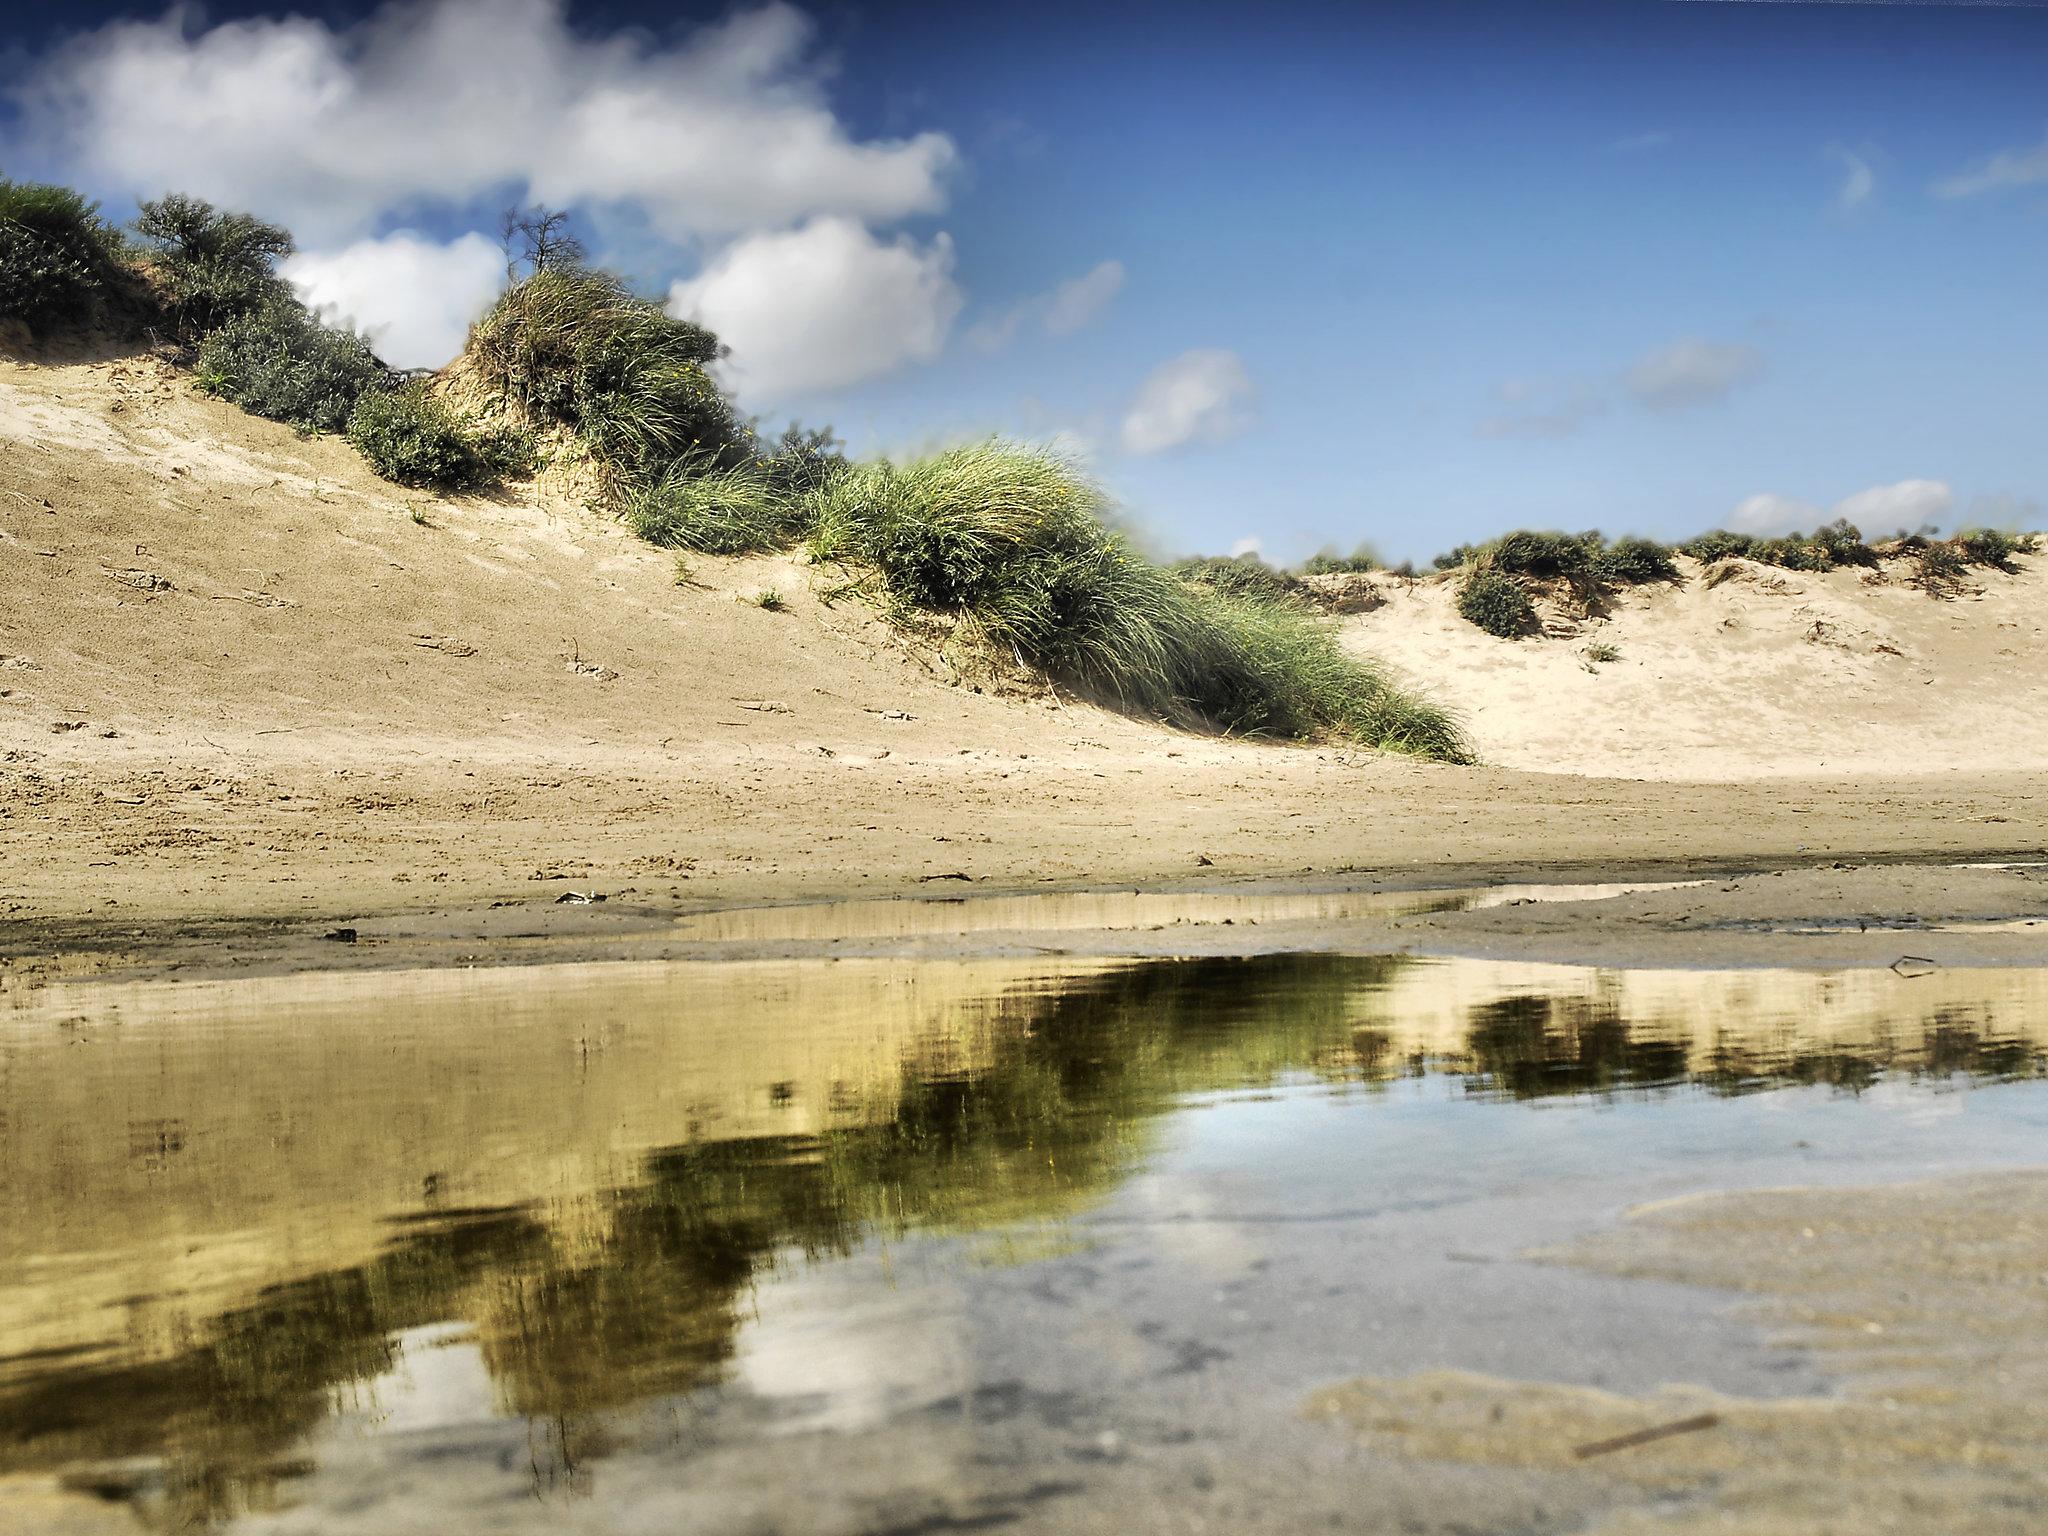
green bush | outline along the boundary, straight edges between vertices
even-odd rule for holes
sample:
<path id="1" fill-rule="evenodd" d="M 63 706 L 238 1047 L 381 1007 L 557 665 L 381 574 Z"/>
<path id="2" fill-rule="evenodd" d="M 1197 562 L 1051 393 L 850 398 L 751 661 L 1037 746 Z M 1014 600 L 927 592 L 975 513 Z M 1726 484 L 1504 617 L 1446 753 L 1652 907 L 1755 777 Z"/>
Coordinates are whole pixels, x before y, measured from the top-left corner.
<path id="1" fill-rule="evenodd" d="M 968 616 L 980 623 L 992 644 L 1073 687 L 1107 701 L 1229 731 L 1294 736 L 1336 733 L 1377 746 L 1459 761 L 1468 755 L 1462 733 L 1444 713 L 1401 692 L 1373 667 L 1345 654 L 1332 630 L 1298 608 L 1208 588 L 1150 563 L 1106 523 L 1103 493 L 1067 462 L 1046 452 L 990 440 L 899 465 L 879 461 L 855 465 L 814 495 L 813 555 L 865 565 L 878 573 L 891 608 Z"/>
<path id="2" fill-rule="evenodd" d="M 252 413 L 310 430 L 341 431 L 363 392 L 386 381 L 387 373 L 361 338 L 349 332 L 324 327 L 295 303 L 281 303 L 263 311 L 233 318 L 211 332 L 200 347 L 197 374 L 199 387 Z"/>
<path id="3" fill-rule="evenodd" d="M 1581 577 L 1591 575 L 1602 541 L 1598 533 L 1571 535 L 1560 533 L 1519 530 L 1503 536 L 1483 547 L 1483 552 L 1497 571 L 1511 575 L 1525 575 L 1542 578 Z"/>
<path id="4" fill-rule="evenodd" d="M 181 339 L 195 343 L 227 323 L 291 305 L 291 287 L 276 273 L 276 263 L 295 249 L 289 231 L 246 214 L 219 211 L 205 201 L 182 194 L 174 194 L 142 204 L 133 228 L 152 252 L 149 265 L 156 278 L 162 307 Z"/>
<path id="5" fill-rule="evenodd" d="M 1815 530 L 1810 542 L 1815 547 L 1824 569 L 1843 567 L 1873 567 L 1879 563 L 1876 554 L 1865 542 L 1858 527 L 1845 519 L 1838 519 Z"/>
<path id="6" fill-rule="evenodd" d="M 395 388 L 367 388 L 360 394 L 347 420 L 347 437 L 380 476 L 403 485 L 449 489 L 466 489 L 489 485 L 531 466 L 531 444 L 522 433 L 502 428 L 478 430 L 465 424 L 448 404 L 430 391 L 425 382 L 416 380 Z"/>
<path id="7" fill-rule="evenodd" d="M 814 508 L 808 498 L 785 491 L 759 466 L 749 465 L 698 473 L 685 463 L 650 485 L 630 488 L 626 506 L 627 519 L 641 536 L 660 546 L 709 554 L 738 554 L 785 548 L 801 539 L 809 530 Z"/>
<path id="8" fill-rule="evenodd" d="M 828 429 L 806 429 L 799 423 L 792 423 L 784 431 L 772 450 L 761 460 L 762 471 L 771 485 L 789 495 L 804 495 L 818 490 L 849 467 L 842 442 Z"/>
<path id="9" fill-rule="evenodd" d="M 1962 560 L 1970 564 L 1987 566 L 2010 571 L 2012 556 L 2035 553 L 2036 541 L 2030 536 L 2009 534 L 1997 529 L 1980 528 L 1961 531 L 1949 541 Z"/>
<path id="10" fill-rule="evenodd" d="M 1313 575 L 1369 573 L 1381 569 L 1381 562 L 1369 547 L 1361 545 L 1351 555 L 1342 555 L 1331 549 L 1321 550 L 1307 559 L 1299 569 L 1303 575 Z"/>
<path id="11" fill-rule="evenodd" d="M 577 431 L 599 461 L 626 485 L 649 485 L 684 463 L 700 471 L 744 465 L 754 457 L 752 435 L 706 371 L 722 351 L 712 333 L 667 315 L 659 303 L 637 297 L 610 274 L 579 268 L 545 267 L 507 292 L 474 330 L 467 354 L 485 385 L 513 401 L 537 424 L 559 424 Z"/>
<path id="12" fill-rule="evenodd" d="M 1457 602 L 1461 616 L 1490 634 L 1503 638 L 1519 638 L 1535 627 L 1536 615 L 1532 601 L 1520 585 L 1502 571 L 1480 563 L 1472 568 L 1460 587 Z"/>
<path id="13" fill-rule="evenodd" d="M 1624 537 L 1600 550 L 1593 561 L 1594 572 L 1602 582 L 1618 585 L 1636 585 L 1677 579 L 1678 572 L 1669 548 L 1652 540 L 1636 537 Z"/>
<path id="14" fill-rule="evenodd" d="M 1678 545 L 1679 552 L 1705 564 L 1728 558 L 1746 558 L 1751 556 L 1759 541 L 1749 534 L 1717 529 Z"/>
<path id="15" fill-rule="evenodd" d="M 1302 601 L 1301 584 L 1288 574 L 1274 568 L 1254 554 L 1230 557 L 1211 556 L 1189 558 L 1174 562 L 1168 569 L 1181 578 L 1221 592 L 1271 601 Z"/>
<path id="16" fill-rule="evenodd" d="M 0 317 L 22 321 L 37 335 L 90 325 L 103 317 L 120 266 L 121 246 L 119 233 L 100 219 L 96 206 L 68 188 L 0 179 Z"/>

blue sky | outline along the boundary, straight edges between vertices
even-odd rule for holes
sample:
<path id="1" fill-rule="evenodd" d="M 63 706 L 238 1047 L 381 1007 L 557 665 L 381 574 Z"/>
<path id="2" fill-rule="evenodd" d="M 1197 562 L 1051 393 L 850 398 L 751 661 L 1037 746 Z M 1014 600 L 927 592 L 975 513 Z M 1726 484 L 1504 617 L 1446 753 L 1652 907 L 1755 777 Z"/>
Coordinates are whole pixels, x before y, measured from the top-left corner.
<path id="1" fill-rule="evenodd" d="M 733 339 L 740 399 L 769 417 L 833 422 L 857 449 L 898 451 L 987 430 L 1055 437 L 1087 454 L 1136 522 L 1164 549 L 1225 551 L 1249 539 L 1278 559 L 1365 540 L 1397 560 L 1519 525 L 1680 534 L 1731 521 L 1770 530 L 1850 511 L 1871 531 L 1926 520 L 2038 523 L 2048 484 L 2042 360 L 2048 357 L 2048 8 L 1683 2 L 1621 5 L 834 7 L 715 10 L 534 0 L 423 0 L 407 16 L 371 6 L 215 7 L 166 23 L 160 8 L 80 5 L 10 19 L 5 170 L 83 183 L 114 208 L 173 184 L 283 218 L 301 233 L 307 291 L 383 332 L 390 351 L 440 347 L 490 279 L 493 210 L 526 190 L 575 207 L 597 250 Z"/>

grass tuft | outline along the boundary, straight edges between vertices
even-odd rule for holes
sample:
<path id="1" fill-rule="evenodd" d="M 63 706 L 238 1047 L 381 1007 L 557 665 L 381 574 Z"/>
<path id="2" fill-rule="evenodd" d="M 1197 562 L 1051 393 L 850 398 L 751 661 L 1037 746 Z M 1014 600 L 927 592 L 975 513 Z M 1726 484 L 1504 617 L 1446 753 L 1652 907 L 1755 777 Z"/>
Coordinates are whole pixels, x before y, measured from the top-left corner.
<path id="1" fill-rule="evenodd" d="M 675 467 L 656 482 L 627 491 L 626 518 L 638 534 L 661 547 L 707 554 L 731 555 L 784 549 L 806 536 L 814 514 L 810 498 L 781 490 L 763 470 L 751 464 L 702 472 L 688 464 Z"/>
<path id="2" fill-rule="evenodd" d="M 1342 735 L 1375 746 L 1458 761 L 1470 758 L 1464 735 L 1445 713 L 1399 690 L 1376 667 L 1345 654 L 1332 629 L 1296 607 L 1187 580 L 1145 559 L 1104 521 L 1109 509 L 1100 490 L 1069 462 L 1049 452 L 990 440 L 904 463 L 855 464 L 814 495 L 813 557 L 865 565 L 878 573 L 891 608 L 972 616 L 993 643 L 1059 681 L 1108 703 L 1237 733 L 1288 736 Z"/>
<path id="3" fill-rule="evenodd" d="M 468 425 L 420 379 L 391 389 L 367 388 L 356 401 L 347 421 L 347 437 L 380 476 L 403 485 L 458 490 L 492 485 L 531 466 L 532 446 L 528 436 L 510 428 L 479 430 Z"/>
<path id="4" fill-rule="evenodd" d="M 99 217 L 97 206 L 70 188 L 0 179 L 0 317 L 21 321 L 37 336 L 93 325 L 104 317 L 120 277 L 123 252 L 120 233 Z"/>
<path id="5" fill-rule="evenodd" d="M 578 433 L 601 464 L 625 486 L 647 486 L 687 466 L 703 471 L 738 466 L 753 458 L 752 435 L 706 371 L 722 351 L 711 332 L 669 316 L 658 302 L 638 297 L 613 275 L 582 268 L 544 268 L 509 290 L 474 329 L 466 353 L 486 387 L 513 402 L 535 425 L 565 425 Z"/>

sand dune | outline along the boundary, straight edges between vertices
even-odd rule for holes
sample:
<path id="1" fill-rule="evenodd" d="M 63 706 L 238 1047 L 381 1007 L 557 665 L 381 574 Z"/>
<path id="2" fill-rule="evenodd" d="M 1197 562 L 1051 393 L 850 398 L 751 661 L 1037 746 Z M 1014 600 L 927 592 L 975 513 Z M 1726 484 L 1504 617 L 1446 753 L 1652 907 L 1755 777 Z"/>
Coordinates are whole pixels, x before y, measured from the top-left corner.
<path id="1" fill-rule="evenodd" d="M 143 356 L 56 367 L 0 362 L 0 918 L 116 925 L 167 918 L 340 915 L 550 897 L 567 882 L 679 904 L 902 889 L 940 878 L 997 888 L 1412 871 L 1547 875 L 1560 866 L 2035 851 L 2048 835 L 2032 786 L 2048 743 L 2039 574 L 1985 575 L 1982 595 L 1938 603 L 1913 590 L 1793 576 L 1630 594 L 1598 631 L 1623 658 L 1588 672 L 1574 640 L 1495 641 L 1455 619 L 1440 583 L 1401 588 L 1348 633 L 1465 712 L 1489 762 L 1464 770 L 1358 751 L 1199 737 L 1031 689 L 996 692 L 830 589 L 841 576 L 786 558 L 675 561 L 589 509 L 532 491 L 449 501 L 378 481 L 344 442 L 307 439 L 196 394 L 185 376 Z M 769 587 L 785 599 L 779 613 L 751 601 Z"/>

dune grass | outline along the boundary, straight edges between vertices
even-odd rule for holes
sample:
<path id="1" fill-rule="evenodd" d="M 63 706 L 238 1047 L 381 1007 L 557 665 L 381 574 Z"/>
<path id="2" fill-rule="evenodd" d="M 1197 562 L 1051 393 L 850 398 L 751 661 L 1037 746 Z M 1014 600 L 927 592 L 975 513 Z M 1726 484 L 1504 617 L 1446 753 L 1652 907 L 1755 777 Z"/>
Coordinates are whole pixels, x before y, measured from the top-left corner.
<path id="1" fill-rule="evenodd" d="M 124 274 L 121 233 L 99 217 L 97 206 L 70 188 L 0 179 L 0 317 L 19 320 L 38 336 L 93 324 L 104 316 Z"/>
<path id="2" fill-rule="evenodd" d="M 662 547 L 708 554 L 733 555 L 787 548 L 805 536 L 815 515 L 807 494 L 785 491 L 762 467 L 749 464 L 705 471 L 684 463 L 650 484 L 628 488 L 624 507 L 628 522 L 642 537 Z"/>
<path id="3" fill-rule="evenodd" d="M 466 355 L 486 387 L 511 400 L 532 424 L 573 428 L 603 467 L 625 487 L 646 488 L 685 466 L 704 471 L 742 466 L 754 457 L 751 433 L 706 370 L 722 351 L 712 333 L 668 315 L 658 302 L 639 297 L 609 273 L 578 267 L 545 268 L 508 290 L 473 330 Z"/>
<path id="4" fill-rule="evenodd" d="M 989 440 L 899 464 L 877 461 L 855 465 L 813 495 L 812 557 L 861 565 L 876 572 L 888 607 L 971 616 L 995 644 L 1058 681 L 1104 703 L 1236 733 L 1292 737 L 1339 735 L 1373 746 L 1455 761 L 1469 760 L 1469 745 L 1450 716 L 1398 689 L 1378 669 L 1343 652 L 1331 627 L 1291 605 L 1192 583 L 1149 561 L 1105 521 L 1109 508 L 1100 489 L 1067 460 L 1045 450 Z"/>

